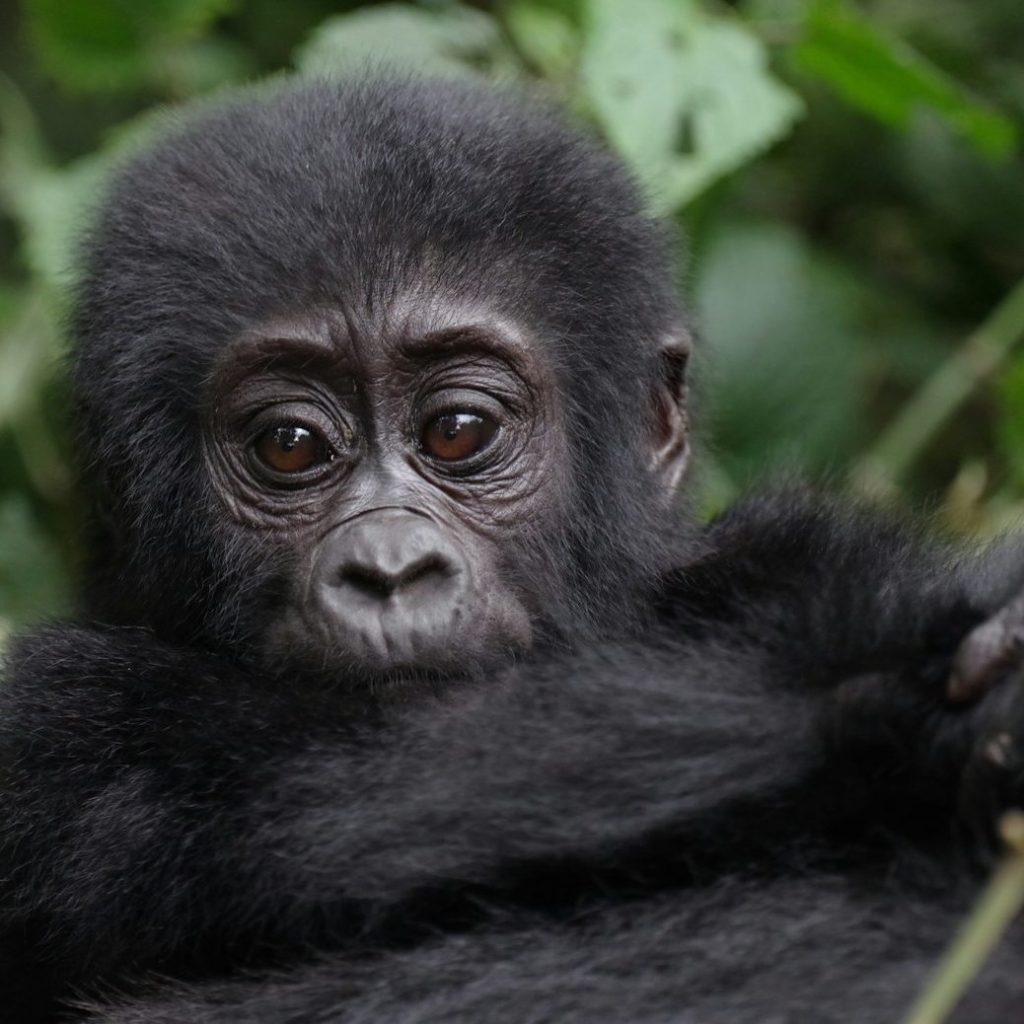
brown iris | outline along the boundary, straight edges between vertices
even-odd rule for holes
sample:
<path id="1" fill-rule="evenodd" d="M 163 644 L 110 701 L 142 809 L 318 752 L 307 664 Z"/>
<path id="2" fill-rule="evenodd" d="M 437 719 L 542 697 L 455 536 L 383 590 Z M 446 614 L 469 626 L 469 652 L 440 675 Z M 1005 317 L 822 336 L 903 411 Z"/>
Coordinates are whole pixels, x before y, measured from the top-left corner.
<path id="1" fill-rule="evenodd" d="M 433 457 L 445 461 L 460 461 L 468 458 L 484 448 L 493 438 L 497 430 L 497 425 L 493 419 L 469 412 L 448 412 L 436 417 L 427 423 L 421 439 L 423 449 Z"/>
<path id="2" fill-rule="evenodd" d="M 272 427 L 260 435 L 255 442 L 255 454 L 269 468 L 279 473 L 286 474 L 300 473 L 328 460 L 329 456 L 322 438 L 307 428 L 295 425 Z"/>

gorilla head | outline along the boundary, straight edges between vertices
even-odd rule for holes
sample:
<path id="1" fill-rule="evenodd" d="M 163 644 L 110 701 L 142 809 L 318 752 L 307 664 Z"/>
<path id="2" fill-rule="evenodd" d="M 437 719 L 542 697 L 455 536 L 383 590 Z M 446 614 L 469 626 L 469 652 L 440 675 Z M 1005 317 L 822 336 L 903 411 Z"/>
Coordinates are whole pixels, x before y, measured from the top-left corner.
<path id="1" fill-rule="evenodd" d="M 684 375 L 688 348 L 666 244 L 618 164 L 547 113 L 469 86 L 431 87 L 383 81 L 299 86 L 230 104 L 178 132 L 117 176 L 88 252 L 88 270 L 78 306 L 75 387 L 100 545 L 88 579 L 88 605 L 110 621 L 147 626 L 167 638 L 352 679 L 456 674 L 504 661 L 537 644 L 564 642 L 633 625 L 665 554 L 670 501 L 687 457 Z"/>

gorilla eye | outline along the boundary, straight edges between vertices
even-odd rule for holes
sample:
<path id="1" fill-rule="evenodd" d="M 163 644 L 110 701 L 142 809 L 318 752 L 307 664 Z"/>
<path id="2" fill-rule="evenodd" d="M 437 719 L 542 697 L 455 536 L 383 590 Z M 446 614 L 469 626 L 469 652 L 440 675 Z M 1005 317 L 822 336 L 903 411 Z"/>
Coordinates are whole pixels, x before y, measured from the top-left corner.
<path id="1" fill-rule="evenodd" d="M 306 427 L 296 425 L 274 426 L 259 435 L 254 444 L 255 454 L 265 466 L 281 474 L 297 474 L 330 460 L 332 456 L 323 438 Z"/>
<path id="2" fill-rule="evenodd" d="M 467 459 L 487 446 L 493 438 L 497 430 L 497 423 L 492 419 L 477 413 L 463 412 L 448 412 L 436 417 L 427 423 L 422 435 L 421 442 L 424 451 L 440 460 L 453 462 Z"/>

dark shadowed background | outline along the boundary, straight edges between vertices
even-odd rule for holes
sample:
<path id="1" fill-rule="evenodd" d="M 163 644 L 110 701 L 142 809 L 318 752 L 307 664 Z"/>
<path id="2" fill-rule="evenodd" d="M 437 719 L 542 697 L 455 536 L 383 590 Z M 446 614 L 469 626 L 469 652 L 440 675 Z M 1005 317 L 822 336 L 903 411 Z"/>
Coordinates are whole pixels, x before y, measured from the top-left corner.
<path id="1" fill-rule="evenodd" d="M 0 639 L 18 624 L 62 610 L 76 558 L 80 512 L 68 450 L 61 330 L 75 268 L 74 243 L 111 163 L 153 135 L 173 105 L 278 73 L 342 74 L 369 63 L 533 84 L 563 102 L 622 154 L 646 188 L 654 211 L 688 228 L 690 261 L 679 282 L 699 312 L 704 448 L 698 480 L 703 514 L 711 514 L 764 474 L 795 471 L 930 511 L 950 530 L 987 535 L 1024 517 L 1024 7 L 1020 0 L 776 0 L 510 0 L 506 3 L 332 3 L 320 0 L 26 0 L 0 8 Z"/>

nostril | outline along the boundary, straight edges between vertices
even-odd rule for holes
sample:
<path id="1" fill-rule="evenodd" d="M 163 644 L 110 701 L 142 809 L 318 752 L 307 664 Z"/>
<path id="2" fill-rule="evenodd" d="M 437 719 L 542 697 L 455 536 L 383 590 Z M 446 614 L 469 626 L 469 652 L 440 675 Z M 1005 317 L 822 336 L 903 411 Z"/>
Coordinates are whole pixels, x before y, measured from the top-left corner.
<path id="1" fill-rule="evenodd" d="M 405 588 L 434 575 L 444 576 L 448 573 L 449 565 L 440 555 L 433 554 L 427 555 L 410 565 L 401 576 L 398 587 Z"/>
<path id="2" fill-rule="evenodd" d="M 386 574 L 364 566 L 345 566 L 340 573 L 340 583 L 348 585 L 359 591 L 380 599 L 384 599 L 390 596 L 396 588 L 393 578 Z"/>
<path id="3" fill-rule="evenodd" d="M 343 567 L 340 573 L 340 582 L 366 594 L 382 600 L 387 598 L 399 591 L 410 587 L 433 576 L 446 576 L 450 567 L 446 559 L 437 554 L 427 554 L 406 565 L 394 570 L 388 570 L 378 566 L 359 564 L 350 564 Z"/>

